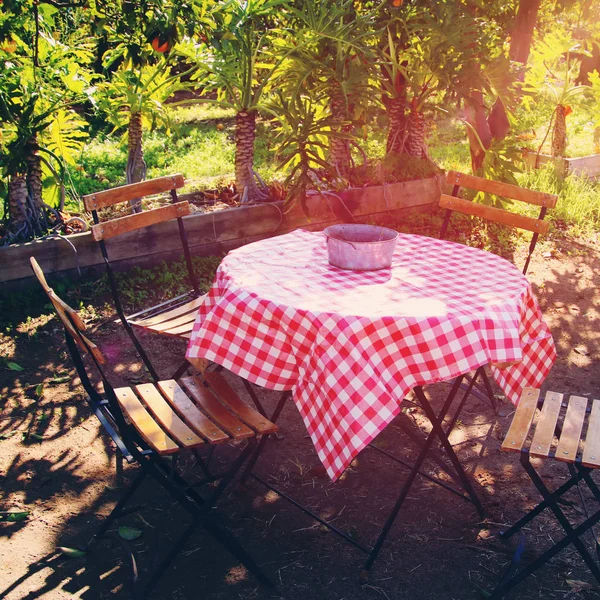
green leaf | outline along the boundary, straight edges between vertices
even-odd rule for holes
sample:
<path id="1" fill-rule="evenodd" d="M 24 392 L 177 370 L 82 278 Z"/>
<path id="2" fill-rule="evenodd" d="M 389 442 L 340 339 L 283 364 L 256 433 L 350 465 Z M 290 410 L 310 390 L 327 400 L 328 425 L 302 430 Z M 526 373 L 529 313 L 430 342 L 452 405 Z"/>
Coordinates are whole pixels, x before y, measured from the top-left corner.
<path id="1" fill-rule="evenodd" d="M 57 547 L 56 550 L 69 558 L 80 558 L 85 557 L 87 553 L 84 551 L 76 548 L 66 547 Z"/>
<path id="2" fill-rule="evenodd" d="M 42 382 L 38 384 L 37 383 L 35 390 L 35 396 L 39 398 L 41 398 L 43 394 L 44 390 L 44 383 Z"/>
<path id="3" fill-rule="evenodd" d="M 6 365 L 9 370 L 18 371 L 24 371 L 24 368 L 14 362 L 7 362 Z"/>
<path id="4" fill-rule="evenodd" d="M 8 439 L 13 436 L 16 432 L 17 431 L 11 431 L 4 433 L 0 434 L 0 440 L 3 440 Z"/>
<path id="5" fill-rule="evenodd" d="M 125 526 L 121 526 L 118 530 L 118 534 L 122 539 L 131 541 L 139 538 L 143 534 L 142 530 L 135 528 Z"/>
<path id="6" fill-rule="evenodd" d="M 30 433 L 28 437 L 32 438 L 39 441 L 43 441 L 45 438 L 41 435 L 33 433 Z"/>
<path id="7" fill-rule="evenodd" d="M 30 511 L 8 511 L 4 512 L 0 512 L 0 520 L 8 522 L 19 522 L 27 519 L 30 514 Z"/>
<path id="8" fill-rule="evenodd" d="M 68 382 L 71 380 L 70 376 L 64 376 L 60 377 L 56 376 L 54 378 L 49 381 L 49 383 L 54 384 L 59 384 Z"/>

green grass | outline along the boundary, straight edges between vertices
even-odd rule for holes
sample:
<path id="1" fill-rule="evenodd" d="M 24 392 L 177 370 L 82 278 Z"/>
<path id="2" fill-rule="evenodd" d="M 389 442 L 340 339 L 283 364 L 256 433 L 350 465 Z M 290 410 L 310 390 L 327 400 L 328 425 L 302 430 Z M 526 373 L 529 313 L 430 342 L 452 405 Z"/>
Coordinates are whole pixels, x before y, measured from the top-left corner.
<path id="1" fill-rule="evenodd" d="M 200 103 L 191 105 L 173 108 L 169 109 L 169 114 L 174 124 L 194 124 L 209 120 L 226 119 L 233 119 L 235 114 L 233 109 L 222 108 L 209 103 Z"/>
<path id="2" fill-rule="evenodd" d="M 524 173 L 518 177 L 521 186 L 544 192 L 559 194 L 556 208 L 549 212 L 548 218 L 553 221 L 562 221 L 568 225 L 572 235 L 585 237 L 594 231 L 600 230 L 600 204 L 598 200 L 600 196 L 600 184 L 592 182 L 585 178 L 574 175 L 570 175 L 562 181 L 556 178 L 553 168 L 549 164 L 543 168 Z"/>

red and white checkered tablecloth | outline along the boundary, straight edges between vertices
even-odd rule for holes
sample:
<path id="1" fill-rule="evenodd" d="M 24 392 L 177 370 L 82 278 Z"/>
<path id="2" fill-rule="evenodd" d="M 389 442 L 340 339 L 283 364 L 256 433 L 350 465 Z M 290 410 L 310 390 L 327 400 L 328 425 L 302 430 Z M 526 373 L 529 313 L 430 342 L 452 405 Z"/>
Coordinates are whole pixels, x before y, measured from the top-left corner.
<path id="1" fill-rule="evenodd" d="M 513 367 L 493 370 L 493 375 L 512 402 L 516 403 L 524 386 L 540 386 L 556 358 L 555 346 L 527 280 L 511 263 L 491 253 L 458 244 L 415 235 L 400 234 L 391 269 L 366 272 L 345 271 L 329 265 L 324 234 L 298 230 L 288 234 L 256 242 L 234 250 L 222 261 L 211 289 L 197 316 L 187 351 L 188 358 L 206 358 L 259 385 L 274 390 L 290 390 L 323 465 L 332 479 L 337 479 L 355 456 L 399 413 L 401 400 L 412 387 L 447 380 L 489 363 L 519 362 Z"/>

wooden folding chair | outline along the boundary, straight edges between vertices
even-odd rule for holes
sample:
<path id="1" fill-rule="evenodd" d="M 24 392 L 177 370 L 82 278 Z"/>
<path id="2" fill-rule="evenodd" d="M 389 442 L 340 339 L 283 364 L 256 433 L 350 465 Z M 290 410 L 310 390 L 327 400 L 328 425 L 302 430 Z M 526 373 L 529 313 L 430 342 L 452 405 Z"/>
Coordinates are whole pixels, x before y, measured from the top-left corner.
<path id="1" fill-rule="evenodd" d="M 545 564 L 568 545 L 573 544 L 600 585 L 600 568 L 583 543 L 580 537 L 600 520 L 600 490 L 591 477 L 591 472 L 600 467 L 600 400 L 573 395 L 565 403 L 563 394 L 548 391 L 541 402 L 539 389 L 526 388 L 522 395 L 508 432 L 501 447 L 504 451 L 520 453 L 520 462 L 544 499 L 539 504 L 501 536 L 506 539 L 518 532 L 545 509 L 549 508 L 564 530 L 566 535 L 526 567 L 519 570 L 518 558 L 523 550 L 523 543 L 519 544 L 516 555 L 503 578 L 490 597 L 501 598 L 511 589 Z M 585 520 L 577 526 L 572 526 L 559 504 L 562 496 L 582 481 L 586 482 L 599 508 L 590 516 L 584 505 Z M 531 461 L 531 457 L 565 462 L 571 477 L 553 492 L 548 489 Z"/>
<path id="2" fill-rule="evenodd" d="M 104 369 L 105 358 L 101 350 L 84 333 L 86 327 L 77 312 L 60 299 L 48 284 L 36 260 L 32 257 L 30 261 L 35 274 L 55 309 L 65 329 L 67 345 L 92 409 L 124 458 L 140 467 L 139 473 L 90 542 L 104 535 L 115 519 L 127 513 L 125 507 L 146 476 L 151 475 L 192 517 L 192 522 L 143 585 L 138 581 L 135 555 L 130 557 L 134 575 L 133 597 L 148 593 L 199 524 L 221 543 L 263 583 L 272 585 L 266 575 L 233 535 L 219 523 L 212 507 L 239 470 L 246 464 L 254 465 L 258 454 L 258 440 L 263 446 L 265 440 L 279 428 L 241 400 L 225 380 L 219 381 L 218 395 L 211 391 L 199 377 L 184 377 L 178 382 L 172 380 L 147 382 L 130 387 L 113 387 Z M 199 451 L 234 440 L 247 441 L 246 445 L 224 473 L 212 476 L 202 461 Z M 216 485 L 205 499 L 192 486 L 177 470 L 177 457 L 182 450 L 191 450 L 196 454 L 207 475 L 204 482 Z M 84 362 L 86 355 L 102 381 L 104 393 L 100 394 L 92 383 Z M 211 377 L 219 377 L 218 373 L 211 373 Z"/>
<path id="3" fill-rule="evenodd" d="M 506 226 L 513 227 L 533 232 L 526 259 L 522 272 L 526 275 L 530 261 L 540 235 L 546 235 L 549 228 L 549 222 L 544 221 L 548 209 L 556 206 L 558 195 L 550 194 L 531 190 L 508 184 L 454 171 L 449 171 L 446 176 L 446 182 L 453 186 L 451 195 L 441 194 L 439 203 L 440 207 L 445 209 L 445 214 L 439 237 L 444 238 L 448 228 L 451 216 L 453 211 L 477 217 Z M 514 213 L 506 209 L 490 206 L 475 202 L 459 197 L 461 188 L 482 192 L 511 200 L 515 200 L 540 207 L 539 216 L 535 218 Z M 484 367 L 480 367 L 473 376 L 475 383 L 472 392 L 475 396 L 482 398 L 487 397 L 495 411 L 496 405 L 490 382 Z M 477 382 L 480 377 L 486 389 L 481 389 Z M 462 403 L 455 415 L 455 420 L 462 409 Z"/>
<path id="4" fill-rule="evenodd" d="M 452 211 L 479 217 L 503 225 L 526 230 L 533 232 L 526 261 L 522 273 L 526 274 L 530 260 L 540 235 L 548 234 L 549 224 L 544 218 L 548 209 L 556 207 L 557 195 L 528 190 L 517 186 L 457 172 L 449 171 L 446 176 L 446 182 L 453 186 L 452 195 L 441 194 L 439 206 L 447 210 L 440 233 L 440 238 L 444 237 L 448 227 Z M 461 187 L 494 195 L 511 200 L 515 200 L 540 207 L 539 217 L 535 218 L 514 213 L 504 209 L 490 206 L 464 199 L 459 197 Z"/>
<path id="5" fill-rule="evenodd" d="M 204 297 L 200 291 L 194 271 L 186 233 L 182 217 L 191 214 L 188 201 L 179 201 L 176 190 L 184 185 L 183 175 L 177 174 L 123 186 L 84 196 L 83 200 L 85 208 L 92 213 L 94 224 L 91 229 L 93 238 L 99 243 L 104 260 L 110 287 L 117 312 L 144 363 L 155 380 L 159 378 L 146 352 L 139 341 L 132 327 L 164 335 L 185 339 L 190 337 L 195 317 Z M 187 269 L 188 278 L 191 290 L 168 301 L 128 316 L 124 312 L 115 275 L 111 265 L 105 240 L 118 237 L 137 230 L 169 221 L 174 219 L 178 220 L 178 234 Z M 147 196 L 169 191 L 173 204 L 116 218 L 100 219 L 99 210 L 105 208 L 141 199 Z M 184 362 L 173 378 L 178 379 L 188 366 Z"/>

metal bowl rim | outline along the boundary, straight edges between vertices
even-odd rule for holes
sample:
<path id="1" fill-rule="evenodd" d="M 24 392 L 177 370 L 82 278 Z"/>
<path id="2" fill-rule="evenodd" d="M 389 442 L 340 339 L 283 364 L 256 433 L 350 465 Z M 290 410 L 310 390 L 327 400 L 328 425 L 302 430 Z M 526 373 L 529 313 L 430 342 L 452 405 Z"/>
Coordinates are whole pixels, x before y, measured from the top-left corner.
<path id="1" fill-rule="evenodd" d="M 351 244 L 378 244 L 389 243 L 397 239 L 399 235 L 397 231 L 387 227 L 363 224 L 339 224 L 326 227 L 323 232 L 326 237 L 339 241 Z M 363 227 L 371 229 L 374 229 L 393 234 L 390 238 L 381 240 L 363 241 L 355 241 L 336 236 L 330 232 L 332 229 L 345 226 L 350 226 L 359 228 Z"/>

